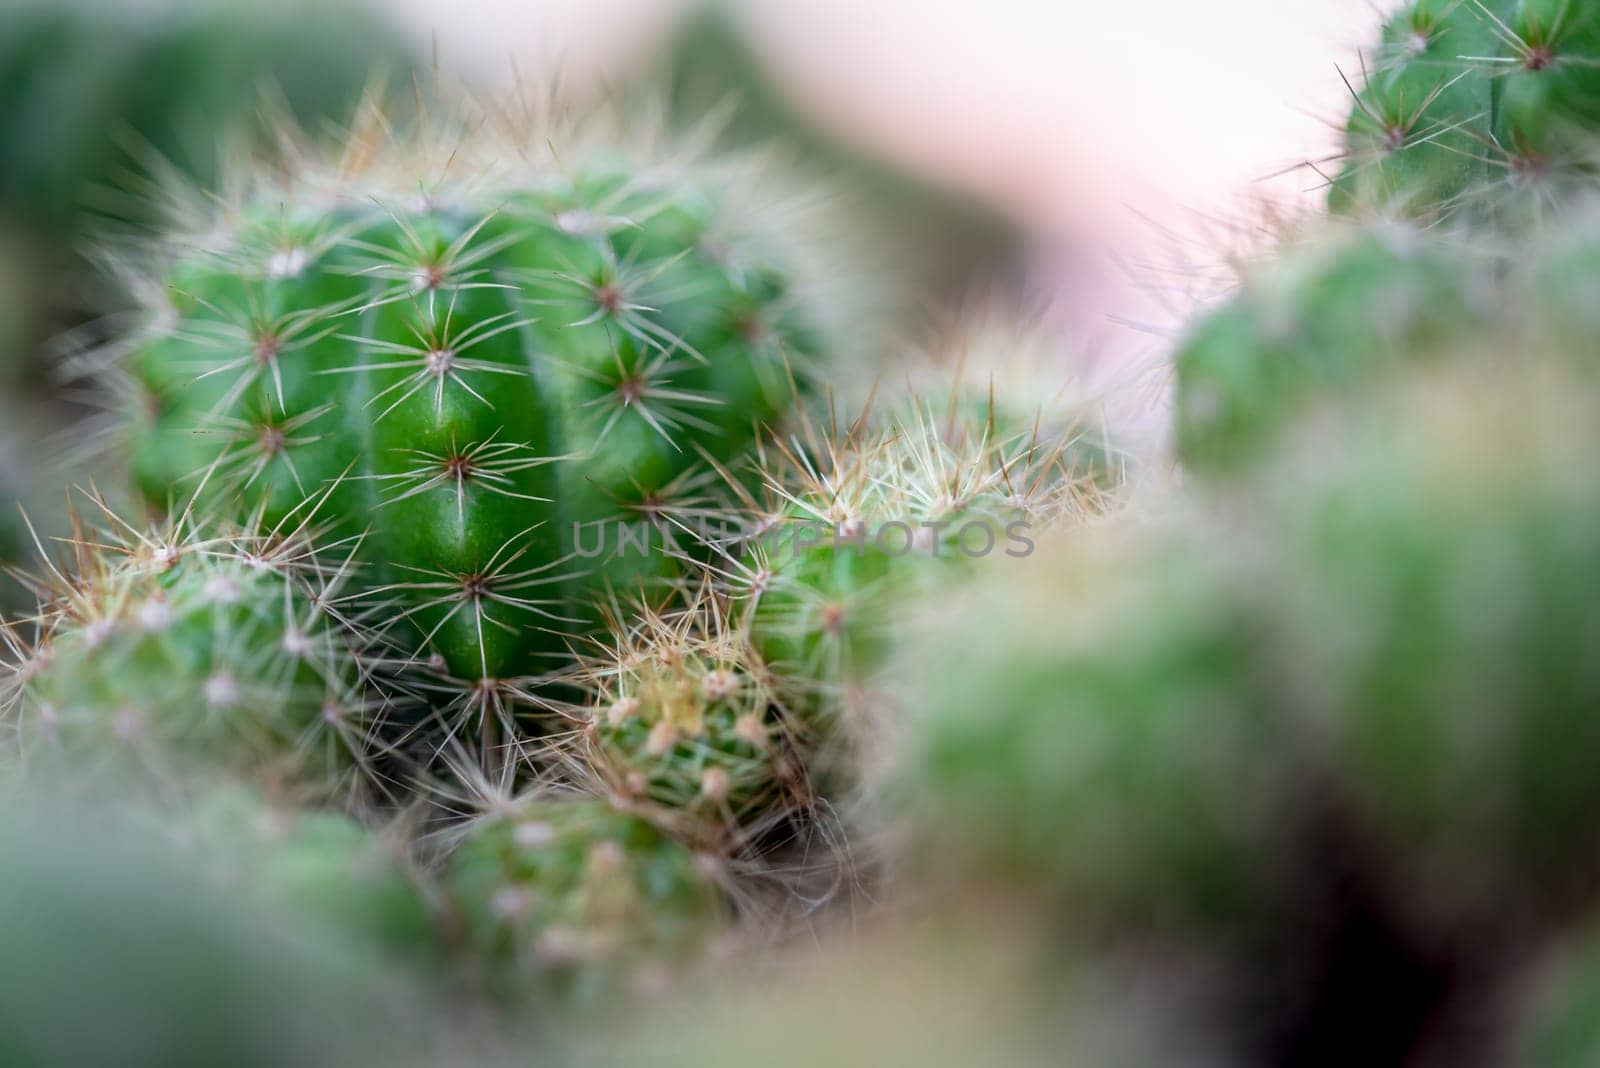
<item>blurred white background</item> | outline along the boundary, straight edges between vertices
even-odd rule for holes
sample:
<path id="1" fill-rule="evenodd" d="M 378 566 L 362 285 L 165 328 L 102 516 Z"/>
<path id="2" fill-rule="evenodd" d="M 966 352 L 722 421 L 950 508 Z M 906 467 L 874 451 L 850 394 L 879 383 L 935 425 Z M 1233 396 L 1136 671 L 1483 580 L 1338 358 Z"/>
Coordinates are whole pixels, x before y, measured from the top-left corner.
<path id="1" fill-rule="evenodd" d="M 1204 218 L 1242 216 L 1251 199 L 1312 203 L 1318 195 L 1316 174 L 1290 167 L 1330 155 L 1350 101 L 1337 69 L 1356 74 L 1356 48 L 1372 35 L 1380 14 L 1362 0 L 742 0 L 727 5 L 763 62 L 799 107 L 840 136 L 950 187 L 970 193 L 1017 222 L 1031 236 L 1034 288 L 1050 292 L 1080 326 L 1112 319 L 1157 323 L 1173 317 L 1089 248 L 1134 262 L 1164 255 L 1151 249 L 1166 226 L 1185 231 Z M 435 50 L 445 68 L 491 81 L 516 66 L 528 74 L 558 68 L 567 81 L 581 85 L 625 81 L 671 31 L 691 0 L 384 0 Z M 1113 347 L 1133 343 L 1113 333 Z"/>
<path id="2" fill-rule="evenodd" d="M 1203 209 L 1242 192 L 1283 166 L 1329 153 L 1333 138 L 1326 121 L 1348 110 L 1348 98 L 1335 66 L 1353 67 L 1354 47 L 1370 35 L 1378 14 L 1361 0 L 797 0 L 744 0 L 730 5 L 777 76 L 818 116 L 843 134 L 974 189 L 1044 229 L 1081 225 L 1087 206 L 1126 201 L 1159 216 L 1170 207 Z M 383 0 L 436 45 L 446 65 L 493 75 L 514 57 L 525 71 L 558 64 L 572 81 L 618 79 L 668 31 L 689 0 Z M 1272 187 L 1287 197 L 1309 185 L 1304 175 Z"/>

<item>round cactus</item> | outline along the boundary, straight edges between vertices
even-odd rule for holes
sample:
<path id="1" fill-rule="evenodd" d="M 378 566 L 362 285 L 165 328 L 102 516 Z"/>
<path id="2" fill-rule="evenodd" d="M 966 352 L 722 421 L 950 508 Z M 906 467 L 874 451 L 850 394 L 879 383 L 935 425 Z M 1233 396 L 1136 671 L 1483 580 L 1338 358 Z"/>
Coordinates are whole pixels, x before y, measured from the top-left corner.
<path id="1" fill-rule="evenodd" d="M 706 597 L 671 615 L 645 609 L 633 624 L 618 631 L 615 647 L 589 659 L 574 679 L 587 694 L 581 729 L 574 738 L 578 761 L 631 808 L 649 805 L 658 824 L 678 828 L 686 838 L 714 842 L 770 823 L 804 801 L 797 728 L 741 635 L 725 623 L 715 602 Z"/>
<path id="2" fill-rule="evenodd" d="M 303 544 L 262 538 L 210 539 L 168 530 L 151 535 L 122 526 L 78 537 L 76 567 L 69 576 L 52 565 L 48 596 L 37 619 L 8 629 L 16 660 L 5 669 L 6 702 L 26 759 L 71 761 L 80 780 L 92 781 L 83 766 L 147 767 L 156 783 L 187 782 L 202 768 L 231 768 L 264 779 L 331 788 L 355 772 L 372 719 L 362 661 L 372 641 L 341 608 L 341 571 L 323 571 Z"/>
<path id="3" fill-rule="evenodd" d="M 441 133 L 446 158 L 432 166 L 423 133 L 386 147 L 355 137 L 343 165 L 303 174 L 289 191 L 261 183 L 244 193 L 236 210 L 172 244 L 159 306 L 124 367 L 136 385 L 134 467 L 138 485 L 158 508 L 204 477 L 207 507 L 273 526 L 309 507 L 334 536 L 360 535 L 370 582 L 397 601 L 418 661 L 435 657 L 455 680 L 463 706 L 486 717 L 517 689 L 510 681 L 551 671 L 597 618 L 593 603 L 679 572 L 682 538 L 671 519 L 700 507 L 710 474 L 744 455 L 759 428 L 782 417 L 815 350 L 810 309 L 774 235 L 739 221 L 737 168 L 642 163 L 578 146 L 540 166 L 521 162 L 552 150 L 523 130 L 524 141 Z"/>
<path id="4" fill-rule="evenodd" d="M 375 965 L 437 966 L 442 955 L 438 923 L 418 875 L 409 868 L 400 839 L 372 831 L 343 814 L 295 809 L 274 803 L 253 790 L 231 787 L 212 791 L 185 813 L 157 813 L 157 822 L 231 898 L 253 900 L 300 923 L 308 937 L 347 940 L 355 953 L 370 955 Z"/>
<path id="5" fill-rule="evenodd" d="M 1294 773 L 1282 730 L 1252 664 L 1265 636 L 1235 595 L 1229 576 L 1200 538 L 1158 537 L 1129 523 L 1047 547 L 1046 555 L 994 576 L 971 596 L 952 605 L 902 660 L 906 713 L 886 794 L 890 810 L 908 818 L 918 870 L 976 883 L 1030 887 L 1084 930 L 1110 920 L 1150 929 L 1166 923 L 1246 935 L 1270 915 L 1278 889 L 1278 853 L 1294 839 L 1282 802 Z"/>
<path id="6" fill-rule="evenodd" d="M 1357 90 L 1345 138 L 1345 166 L 1332 182 L 1329 205 L 1339 212 L 1375 207 L 1433 219 L 1465 207 L 1485 218 L 1518 201 L 1542 210 L 1574 188 L 1590 188 L 1596 164 L 1595 137 L 1600 121 L 1600 15 L 1572 0 L 1411 0 L 1386 22 L 1377 49 L 1363 57 L 1367 81 Z"/>
<path id="7" fill-rule="evenodd" d="M 1247 272 L 1241 290 L 1191 329 L 1176 353 L 1177 451 L 1188 467 L 1205 473 L 1232 470 L 1258 456 L 1309 399 L 1320 394 L 1348 393 L 1374 380 L 1390 367 L 1447 351 L 1452 344 L 1478 345 L 1493 331 L 1493 303 L 1499 299 L 1488 264 L 1479 256 L 1406 224 L 1391 223 L 1368 227 L 1336 228 L 1284 249 L 1280 261 Z"/>
<path id="8" fill-rule="evenodd" d="M 1416 924 L 1442 933 L 1472 928 L 1479 947 L 1494 947 L 1496 931 L 1548 923 L 1551 904 L 1600 894 L 1589 860 L 1600 837 L 1600 787 L 1588 770 L 1600 755 L 1600 725 L 1591 714 L 1600 695 L 1600 667 L 1590 649 L 1600 620 L 1600 494 L 1585 464 L 1600 438 L 1590 389 L 1525 354 L 1517 375 L 1476 373 L 1431 378 L 1343 417 L 1335 450 L 1324 433 L 1286 460 L 1269 483 L 1266 538 L 1283 549 L 1276 576 L 1275 628 L 1289 637 L 1276 669 L 1300 685 L 1284 702 L 1337 783 L 1344 807 L 1388 872 L 1397 895 L 1414 904 Z"/>
<path id="9" fill-rule="evenodd" d="M 769 465 L 766 499 L 750 500 L 745 541 L 712 567 L 731 594 L 738 618 L 768 667 L 783 680 L 790 701 L 803 710 L 865 683 L 884 659 L 899 626 L 928 584 L 976 559 L 1028 556 L 1040 530 L 1066 515 L 1097 513 L 1106 501 L 1096 484 L 1101 472 L 1080 470 L 1071 459 L 1072 435 L 1045 441 L 1033 431 L 1011 438 L 997 438 L 994 420 L 969 405 L 952 406 L 940 417 L 925 403 L 914 402 L 880 426 L 861 425 L 835 440 L 821 439 L 807 449 L 790 451 Z"/>
<path id="10" fill-rule="evenodd" d="M 695 962 L 722 924 L 726 906 L 717 883 L 694 853 L 665 837 L 651 825 L 594 800 L 572 797 L 525 797 L 497 807 L 465 826 L 442 874 L 446 896 L 459 921 L 465 942 L 491 971 L 490 984 L 504 991 L 550 990 L 577 1003 L 603 1004 L 606 998 L 640 992 Z"/>
<path id="11" fill-rule="evenodd" d="M 920 868 L 970 881 L 1017 879 L 1034 889 L 1076 939 L 1113 929 L 1211 935 L 1227 954 L 1264 953 L 1248 970 L 1285 983 L 1319 983 L 1319 961 L 1408 975 L 1425 988 L 1447 974 L 1489 975 L 1600 895 L 1591 858 L 1600 836 L 1600 791 L 1590 770 L 1600 753 L 1600 669 L 1588 650 L 1600 621 L 1600 497 L 1584 463 L 1599 435 L 1590 391 L 1527 354 L 1516 375 L 1473 368 L 1400 385 L 1325 420 L 1256 483 L 1252 508 L 1139 552 L 1137 532 L 1116 532 L 1112 550 L 1071 554 L 1056 568 L 1028 568 L 958 609 L 908 666 L 910 699 L 900 772 L 889 796 L 918 830 Z M 1273 994 L 1283 1004 L 1324 996 L 1309 986 Z"/>
<path id="12" fill-rule="evenodd" d="M 254 1068 L 290 1063 L 331 1068 L 374 1057 L 396 1065 L 450 1060 L 449 1027 L 426 1014 L 428 1003 L 402 980 L 347 955 L 345 943 L 318 939 L 272 913 L 218 893 L 161 839 L 99 812 L 34 799 L 32 804 L 11 803 L 0 839 L 7 861 L 0 873 L 0 935 L 11 949 L 0 961 L 0 1062 L 46 1068 L 113 1062 L 133 1068 L 195 1068 L 219 1063 Z"/>

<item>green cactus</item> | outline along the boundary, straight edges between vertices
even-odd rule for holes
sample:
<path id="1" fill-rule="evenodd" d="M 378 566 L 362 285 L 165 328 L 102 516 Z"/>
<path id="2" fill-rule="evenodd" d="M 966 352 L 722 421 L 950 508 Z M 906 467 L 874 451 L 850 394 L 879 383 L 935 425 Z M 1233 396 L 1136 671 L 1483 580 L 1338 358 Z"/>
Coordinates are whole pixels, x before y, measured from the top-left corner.
<path id="1" fill-rule="evenodd" d="M 1516 201 L 1541 211 L 1576 188 L 1592 188 L 1597 128 L 1600 124 L 1600 15 L 1572 0 L 1412 0 L 1386 22 L 1377 49 L 1363 58 L 1367 79 L 1356 94 L 1345 137 L 1344 166 L 1332 182 L 1329 203 L 1336 212 L 1351 212 L 1375 207 L 1433 219 L 1467 208 L 1478 218 L 1491 219 Z"/>
<path id="2" fill-rule="evenodd" d="M 86 235 L 118 240 L 159 222 L 180 178 L 211 191 L 230 148 L 268 135 L 258 113 L 270 109 L 312 125 L 345 118 L 365 90 L 385 73 L 403 80 L 414 64 L 402 36 L 360 3 L 330 5 L 301 0 L 266 6 L 223 0 L 161 0 L 133 5 L 112 0 L 15 0 L 0 8 L 0 139 L 8 148 L 0 162 L 0 239 L 7 261 L 0 269 L 8 294 L 17 287 L 30 298 L 7 324 L 7 296 L 0 296 L 0 336 L 10 328 L 21 343 L 0 366 L 0 383 L 51 395 L 77 374 L 71 363 L 53 359 L 46 337 L 126 307 L 109 300 L 94 263 L 78 251 Z"/>
<path id="3" fill-rule="evenodd" d="M 1165 922 L 1246 936 L 1270 914 L 1276 892 L 1274 856 L 1294 839 L 1281 802 L 1294 773 L 1272 703 L 1261 689 L 1252 659 L 1265 640 L 1202 540 L 1143 530 L 1130 519 L 997 573 L 970 598 L 956 598 L 905 659 L 907 719 L 888 793 L 890 809 L 914 817 L 917 869 L 977 882 L 1038 888 L 1086 930 L 1108 920 L 1150 928 Z"/>
<path id="4" fill-rule="evenodd" d="M 1507 148 L 1516 164 L 1535 172 L 1553 166 L 1594 165 L 1591 146 L 1595 129 L 1600 126 L 1600 13 L 1587 5 L 1561 0 L 1519 0 L 1504 21 L 1496 25 L 1502 66 L 1497 70 L 1495 140 Z"/>
<path id="5" fill-rule="evenodd" d="M 1284 249 L 1275 262 L 1247 271 L 1240 291 L 1190 329 L 1175 353 L 1177 453 L 1191 469 L 1204 473 L 1232 471 L 1258 457 L 1310 399 L 1326 394 L 1347 395 L 1380 378 L 1393 366 L 1447 353 L 1453 345 L 1479 346 L 1495 329 L 1495 304 L 1502 300 L 1486 257 L 1405 223 L 1354 226 L 1334 225 Z"/>
<path id="6" fill-rule="evenodd" d="M 1591 858 L 1600 838 L 1600 788 L 1590 771 L 1600 756 L 1600 669 L 1590 651 L 1600 616 L 1600 494 L 1584 460 L 1600 442 L 1591 389 L 1528 351 L 1516 370 L 1497 367 L 1493 348 L 1485 361 L 1445 374 L 1400 376 L 1360 406 L 1321 414 L 1279 464 L 1250 483 L 1249 509 L 1108 532 L 1112 545 L 1076 543 L 948 607 L 948 619 L 905 664 L 908 718 L 887 801 L 915 829 L 906 871 L 958 886 L 1009 884 L 1030 890 L 1069 945 L 1091 945 L 1109 934 L 1207 948 L 1234 994 L 1283 1015 L 1249 1022 L 1252 1032 L 1309 1044 L 1374 981 L 1392 982 L 1416 993 L 1370 1040 L 1406 1042 L 1447 1033 L 1477 1009 L 1480 977 L 1499 974 L 1597 897 Z"/>
<path id="7" fill-rule="evenodd" d="M 1347 811 L 1388 871 L 1397 895 L 1418 903 L 1416 923 L 1441 933 L 1474 927 L 1473 939 L 1493 947 L 1498 926 L 1541 913 L 1589 886 L 1587 861 L 1600 837 L 1600 788 L 1589 771 L 1600 754 L 1600 724 L 1592 714 L 1600 694 L 1600 667 L 1591 651 L 1600 613 L 1600 494 L 1586 467 L 1600 437 L 1590 384 L 1545 366 L 1527 349 L 1514 373 L 1469 370 L 1418 382 L 1343 417 L 1332 464 L 1325 435 L 1291 456 L 1267 483 L 1265 540 L 1280 546 L 1274 627 L 1293 640 L 1280 653 L 1276 670 L 1300 685 L 1284 702 L 1337 783 Z M 1502 354 L 1491 348 L 1483 362 L 1495 368 Z"/>
<path id="8" fill-rule="evenodd" d="M 1363 203 L 1389 204 L 1425 214 L 1485 188 L 1493 174 L 1491 57 L 1496 56 L 1498 40 L 1492 17 L 1471 0 L 1414 0 L 1386 20 L 1377 49 L 1363 58 L 1367 80 L 1356 94 L 1345 136 L 1346 161 L 1330 190 L 1330 205 L 1336 210 L 1350 210 Z M 1509 8 L 1509 0 L 1495 0 L 1495 7 Z"/>
<path id="9" fill-rule="evenodd" d="M 702 597 L 681 610 L 665 614 L 643 608 L 633 623 L 618 627 L 615 647 L 588 659 L 574 679 L 587 696 L 580 713 L 585 725 L 573 738 L 578 763 L 595 774 L 609 792 L 634 809 L 649 806 L 655 823 L 677 829 L 681 837 L 716 846 L 731 836 L 756 833 L 804 802 L 799 731 L 740 633 L 724 621 L 714 600 Z"/>
<path id="10" fill-rule="evenodd" d="M 0 167 L 0 213 L 59 234 L 78 230 L 85 221 L 86 199 L 119 219 L 146 202 L 138 190 L 127 189 L 129 172 L 154 162 L 147 154 L 209 186 L 218 175 L 217 139 L 226 139 L 260 105 L 263 83 L 274 83 L 288 112 L 307 122 L 341 116 L 361 94 L 379 66 L 401 75 L 411 62 L 399 36 L 358 5 L 325 6 L 297 0 L 268 8 L 215 0 L 142 4 L 137 9 L 107 0 L 17 0 L 0 15 L 0 137 L 9 147 Z M 118 189 L 123 199 L 105 200 Z"/>
<path id="11" fill-rule="evenodd" d="M 143 769 L 158 786 L 192 781 L 203 769 L 236 769 L 264 782 L 292 782 L 328 790 L 355 777 L 373 717 L 362 661 L 373 641 L 341 608 L 341 571 L 321 568 L 309 549 L 294 540 L 198 537 L 167 530 L 148 535 L 124 526 L 79 535 L 71 574 L 52 564 L 40 615 L 5 631 L 14 656 L 0 685 L 25 761 L 37 761 L 52 772 L 65 765 L 86 785 L 97 778 L 85 768 Z"/>
<path id="12" fill-rule="evenodd" d="M 407 863 L 401 837 L 375 832 L 341 813 L 301 810 L 272 802 L 257 792 L 240 786 L 213 790 L 186 812 L 156 812 L 152 822 L 168 831 L 194 863 L 234 899 L 258 900 L 263 907 L 294 918 L 310 936 L 349 941 L 353 956 L 370 956 L 375 967 L 399 964 L 418 969 L 436 969 L 443 962 L 437 922 L 420 877 Z"/>
<path id="13" fill-rule="evenodd" d="M 165 508 L 180 489 L 208 477 L 205 509 L 276 525 L 324 492 L 315 517 L 337 537 L 362 534 L 367 585 L 397 600 L 418 660 L 439 657 L 467 713 L 497 719 L 516 679 L 549 672 L 598 619 L 593 603 L 681 571 L 671 518 L 697 508 L 713 463 L 734 464 L 762 426 L 782 417 L 814 352 L 813 313 L 795 276 L 779 266 L 778 237 L 738 221 L 736 168 L 643 165 L 577 148 L 544 167 L 513 164 L 547 147 L 498 139 L 475 146 L 460 133 L 435 170 L 420 138 L 386 149 L 357 139 L 337 174 L 307 178 L 288 194 L 258 187 L 201 242 L 179 241 L 164 279 L 167 300 L 131 348 L 128 370 L 138 386 L 133 470 L 150 503 Z"/>
<path id="14" fill-rule="evenodd" d="M 210 1068 L 221 1063 L 256 1068 L 289 1063 L 329 1067 L 376 1060 L 396 1065 L 450 1059 L 449 1025 L 425 1012 L 428 1003 L 399 980 L 346 957 L 340 945 L 308 936 L 276 915 L 217 893 L 158 837 L 111 825 L 103 812 L 71 812 L 68 806 L 36 800 L 32 805 L 9 804 L 0 842 L 7 860 L 0 873 L 0 934 L 9 950 L 0 959 L 0 1062 L 20 1068 L 55 1068 L 112 1063 L 138 1068 Z"/>
<path id="15" fill-rule="evenodd" d="M 446 896 L 459 922 L 464 942 L 489 971 L 488 984 L 507 995 L 545 990 L 562 996 L 568 1004 L 602 1006 L 615 997 L 634 994 L 694 964 L 723 923 L 726 907 L 718 884 L 699 857 L 639 819 L 616 811 L 603 802 L 576 797 L 525 797 L 495 806 L 463 828 L 441 876 Z"/>
<path id="16" fill-rule="evenodd" d="M 807 449 L 788 451 L 768 465 L 766 497 L 747 500 L 747 538 L 736 554 L 711 565 L 732 597 L 736 616 L 766 664 L 783 681 L 784 697 L 797 709 L 814 711 L 865 685 L 884 660 L 907 616 L 936 582 L 955 578 L 979 559 L 1027 556 L 1042 529 L 1066 517 L 1098 514 L 1108 502 L 1099 486 L 1105 471 L 1083 467 L 1073 452 L 1077 434 L 1042 435 L 1037 426 L 1011 437 L 999 438 L 992 406 L 955 403 L 936 415 L 936 406 L 915 399 L 880 425 L 863 424 L 832 441 L 822 437 Z"/>

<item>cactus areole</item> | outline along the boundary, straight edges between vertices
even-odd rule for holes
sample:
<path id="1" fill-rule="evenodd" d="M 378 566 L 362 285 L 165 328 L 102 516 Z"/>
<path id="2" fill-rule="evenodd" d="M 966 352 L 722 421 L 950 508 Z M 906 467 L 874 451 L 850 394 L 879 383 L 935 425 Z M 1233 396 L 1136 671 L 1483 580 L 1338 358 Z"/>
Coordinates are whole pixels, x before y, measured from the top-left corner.
<path id="1" fill-rule="evenodd" d="M 152 323 L 129 349 L 128 373 L 137 393 L 132 462 L 136 484 L 153 507 L 169 510 L 200 491 L 202 507 L 266 529 L 314 523 L 330 537 L 360 538 L 361 591 L 393 603 L 393 616 L 409 623 L 416 657 L 442 667 L 469 692 L 548 671 L 589 623 L 596 598 L 672 576 L 678 566 L 671 517 L 692 507 L 718 465 L 734 465 L 761 429 L 786 411 L 813 347 L 791 275 L 773 265 L 782 249 L 730 221 L 725 186 L 688 172 L 635 169 L 613 161 L 576 171 L 429 185 L 410 175 L 395 196 L 338 177 L 330 192 L 252 193 L 201 237 L 172 242 Z"/>

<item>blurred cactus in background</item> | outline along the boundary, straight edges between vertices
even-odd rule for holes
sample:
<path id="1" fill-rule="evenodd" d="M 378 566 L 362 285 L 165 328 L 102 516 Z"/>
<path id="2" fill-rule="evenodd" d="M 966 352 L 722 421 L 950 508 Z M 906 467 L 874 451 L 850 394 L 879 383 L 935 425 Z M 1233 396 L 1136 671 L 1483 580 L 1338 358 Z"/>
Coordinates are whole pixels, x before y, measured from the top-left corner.
<path id="1" fill-rule="evenodd" d="M 256 5 L 219 0 L 161 0 L 133 4 L 107 0 L 11 0 L 0 8 L 0 144 L 0 244 L 12 245 L 0 270 L 0 332 L 8 316 L 27 347 L 12 349 L 13 358 L 32 351 L 50 330 L 71 325 L 86 314 L 103 312 L 104 287 L 81 259 L 87 238 L 126 227 L 160 225 L 174 178 L 214 189 L 231 150 L 262 134 L 263 107 L 311 124 L 342 120 L 377 74 L 403 80 L 411 73 L 409 47 L 396 32 L 359 4 L 302 2 Z M 60 369 L 34 365 L 0 367 L 0 382 L 48 387 Z M 8 268 L 19 262 L 28 265 L 16 280 Z"/>
<path id="2" fill-rule="evenodd" d="M 1070 945 L 1106 938 L 1165 939 L 1179 955 L 1199 947 L 1227 962 L 1254 1019 L 1237 1019 L 1240 1041 L 1379 1057 L 1382 1043 L 1470 1042 L 1473 1008 L 1508 966 L 1600 908 L 1600 875 L 1590 859 L 1600 832 L 1600 800 L 1590 770 L 1600 758 L 1600 671 L 1589 652 L 1600 624 L 1600 497 L 1581 460 L 1599 445 L 1591 394 L 1564 373 L 1534 362 L 1523 379 L 1475 369 L 1396 384 L 1361 410 L 1324 416 L 1256 482 L 1256 507 L 1233 517 L 1160 521 L 1167 534 L 1108 529 L 1109 548 L 1069 550 L 986 591 L 910 662 L 903 760 L 891 795 L 915 828 L 914 870 L 955 873 L 967 883 L 1031 886 Z M 1385 1017 L 1361 998 L 1362 985 L 1387 982 L 1398 992 Z M 1364 1026 L 1338 1013 L 1370 1012 Z"/>
<path id="3" fill-rule="evenodd" d="M 0 963 L 0 1061 L 23 1068 L 55 1068 L 110 1063 L 134 1066 L 255 1066 L 426 1062 L 454 1044 L 416 1012 L 422 1001 L 401 976 L 375 973 L 343 954 L 340 946 L 308 938 L 271 909 L 258 908 L 233 895 L 223 896 L 161 839 L 86 811 L 38 803 L 9 806 L 1 839 L 7 860 L 0 874 L 0 935 L 9 949 Z"/>

